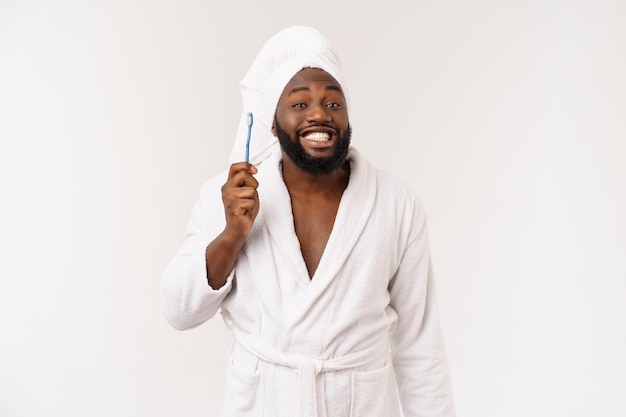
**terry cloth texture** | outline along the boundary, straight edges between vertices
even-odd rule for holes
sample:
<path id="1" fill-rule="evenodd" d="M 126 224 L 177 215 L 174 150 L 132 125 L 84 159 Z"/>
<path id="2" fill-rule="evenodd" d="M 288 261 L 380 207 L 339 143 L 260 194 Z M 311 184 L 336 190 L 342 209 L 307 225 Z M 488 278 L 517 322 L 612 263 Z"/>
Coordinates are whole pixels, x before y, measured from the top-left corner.
<path id="1" fill-rule="evenodd" d="M 282 179 L 280 148 L 258 168 L 260 211 L 233 270 L 223 288 L 214 291 L 207 283 L 204 253 L 207 246 L 225 227 L 220 189 L 227 176 L 227 171 L 206 183 L 193 210 L 184 245 L 169 265 L 163 277 L 162 294 L 165 315 L 174 328 L 185 329 L 199 325 L 221 311 L 224 320 L 235 336 L 228 367 L 220 416 L 326 417 L 400 417 L 400 403 L 405 417 L 454 417 L 454 411 L 445 348 L 440 329 L 424 211 L 409 189 L 396 179 L 375 169 L 353 148 L 349 152 L 350 180 L 342 198 L 333 228 L 315 275 L 310 279 L 295 232 L 289 194 Z M 381 353 L 380 345 L 388 347 Z"/>
<path id="2" fill-rule="evenodd" d="M 400 403 L 405 417 L 454 417 L 454 411 L 445 349 L 440 329 L 424 211 L 406 184 L 374 168 L 352 147 L 349 153 L 350 179 L 339 206 L 332 231 L 314 276 L 309 277 L 295 230 L 289 193 L 282 178 L 281 151 L 270 131 L 276 105 L 285 86 L 300 69 L 311 66 L 329 72 L 345 88 L 337 59 L 326 39 L 313 29 L 293 26 L 267 41 L 241 84 L 244 106 L 231 161 L 241 161 L 245 152 L 246 112 L 254 112 L 255 121 L 251 147 L 251 162 L 258 165 L 260 211 L 224 287 L 214 290 L 207 283 L 205 249 L 226 227 L 220 189 L 227 179 L 227 170 L 205 183 L 192 212 L 184 243 L 164 273 L 161 289 L 164 314 L 175 329 L 189 329 L 202 323 L 221 311 L 224 320 L 234 335 L 218 417 L 400 417 Z"/>

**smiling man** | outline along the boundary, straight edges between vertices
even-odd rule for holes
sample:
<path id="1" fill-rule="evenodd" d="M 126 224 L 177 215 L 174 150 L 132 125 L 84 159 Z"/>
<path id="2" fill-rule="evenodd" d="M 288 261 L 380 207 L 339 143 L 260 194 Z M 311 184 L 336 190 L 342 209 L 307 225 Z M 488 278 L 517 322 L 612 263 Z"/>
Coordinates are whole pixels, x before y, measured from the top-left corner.
<path id="1" fill-rule="evenodd" d="M 332 229 L 341 198 L 349 180 L 350 167 L 346 160 L 348 153 L 351 133 L 348 121 L 346 104 L 341 88 L 335 79 L 321 69 L 306 68 L 297 73 L 289 82 L 279 100 L 272 131 L 278 138 L 283 153 L 282 164 L 283 178 L 290 195 L 296 235 L 300 243 L 302 254 L 310 276 L 314 275 Z"/>
<path id="2" fill-rule="evenodd" d="M 336 56 L 325 38 L 312 28 L 292 27 L 277 34 L 265 44 L 242 83 L 244 110 L 256 114 L 251 163 L 237 162 L 242 156 L 241 131 L 246 127 L 243 115 L 229 170 L 206 183 L 194 208 L 185 242 L 168 267 L 161 282 L 165 316 L 176 329 L 188 329 L 203 323 L 220 310 L 234 337 L 218 416 L 394 417 L 405 416 L 454 416 L 454 410 L 444 345 L 439 326 L 424 211 L 407 186 L 373 167 L 352 147 L 347 96 Z"/>
<path id="3" fill-rule="evenodd" d="M 301 171 L 314 175 L 329 174 L 344 165 L 349 149 L 351 132 L 348 121 L 347 108 L 341 87 L 332 76 L 320 69 L 306 68 L 297 73 L 287 85 L 279 101 L 272 131 L 278 138 L 281 147 L 289 160 L 297 165 Z M 294 129 L 293 136 L 284 130 L 281 124 Z"/>

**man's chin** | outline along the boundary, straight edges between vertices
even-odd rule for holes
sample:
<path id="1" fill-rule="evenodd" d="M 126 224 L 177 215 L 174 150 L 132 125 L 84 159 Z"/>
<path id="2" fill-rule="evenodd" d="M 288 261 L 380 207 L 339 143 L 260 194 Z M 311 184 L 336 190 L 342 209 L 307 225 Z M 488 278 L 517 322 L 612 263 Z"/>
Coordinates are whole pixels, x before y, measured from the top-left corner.
<path id="1" fill-rule="evenodd" d="M 277 136 L 282 150 L 297 167 L 304 172 L 316 176 L 330 174 L 343 166 L 346 160 L 349 149 L 351 130 L 349 130 L 344 137 L 339 137 L 335 147 L 322 149 L 327 152 L 318 152 L 316 155 L 314 150 L 305 148 L 300 142 L 290 138 L 288 134 L 282 130 L 276 122 Z M 325 153 L 328 155 L 320 156 Z"/>

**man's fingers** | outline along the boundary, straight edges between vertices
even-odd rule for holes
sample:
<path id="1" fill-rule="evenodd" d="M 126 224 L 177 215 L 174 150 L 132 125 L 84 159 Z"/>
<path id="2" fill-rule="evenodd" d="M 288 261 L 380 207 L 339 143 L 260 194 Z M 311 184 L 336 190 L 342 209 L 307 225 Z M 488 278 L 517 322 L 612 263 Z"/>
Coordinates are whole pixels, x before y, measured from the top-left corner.
<path id="1" fill-rule="evenodd" d="M 253 175 L 258 172 L 254 166 L 248 163 L 243 162 L 232 164 L 229 171 L 229 178 L 222 188 L 222 197 L 227 219 L 227 224 L 237 230 L 247 235 L 254 220 L 259 210 L 259 197 L 257 191 L 259 184 Z"/>
<path id="2" fill-rule="evenodd" d="M 257 206 L 256 201 L 252 200 L 239 200 L 236 205 L 234 205 L 229 210 L 233 215 L 237 216 L 244 215 L 250 212 L 254 212 Z"/>
<path id="3" fill-rule="evenodd" d="M 257 180 L 250 174 L 246 171 L 238 171 L 234 176 L 229 179 L 227 185 L 233 187 L 243 187 L 244 185 L 247 187 L 257 188 L 259 184 Z"/>
<path id="4" fill-rule="evenodd" d="M 243 216 L 252 216 L 253 220 L 258 210 L 258 201 L 251 199 L 237 199 L 239 200 L 234 200 L 229 204 L 225 205 L 227 215 L 236 217 Z"/>
<path id="5" fill-rule="evenodd" d="M 241 214 L 240 208 L 246 211 L 255 209 L 258 205 L 259 199 L 256 189 L 252 187 L 235 187 L 233 188 L 228 188 L 223 196 L 224 204 L 228 212 Z"/>
<path id="6" fill-rule="evenodd" d="M 258 200 L 258 193 L 254 187 L 250 186 L 251 187 L 236 187 L 228 190 L 227 198 L 240 199 L 245 199 Z"/>
<path id="7" fill-rule="evenodd" d="M 253 165 L 245 162 L 240 162 L 231 165 L 229 171 L 228 178 L 231 179 L 240 173 L 244 172 L 250 175 L 254 175 L 258 172 L 257 168 Z"/>

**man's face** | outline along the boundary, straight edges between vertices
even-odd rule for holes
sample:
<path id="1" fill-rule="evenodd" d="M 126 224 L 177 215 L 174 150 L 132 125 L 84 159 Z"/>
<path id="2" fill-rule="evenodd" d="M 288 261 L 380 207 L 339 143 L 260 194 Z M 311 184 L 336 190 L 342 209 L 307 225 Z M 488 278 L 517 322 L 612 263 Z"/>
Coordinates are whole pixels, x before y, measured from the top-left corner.
<path id="1" fill-rule="evenodd" d="M 310 68 L 305 68 L 296 74 L 286 86 L 279 100 L 272 129 L 273 134 L 278 137 L 283 152 L 302 170 L 313 175 L 327 174 L 342 166 L 348 153 L 351 133 L 344 96 L 340 86 L 335 79 L 323 70 Z"/>

